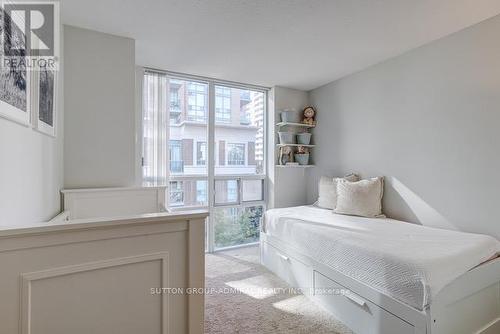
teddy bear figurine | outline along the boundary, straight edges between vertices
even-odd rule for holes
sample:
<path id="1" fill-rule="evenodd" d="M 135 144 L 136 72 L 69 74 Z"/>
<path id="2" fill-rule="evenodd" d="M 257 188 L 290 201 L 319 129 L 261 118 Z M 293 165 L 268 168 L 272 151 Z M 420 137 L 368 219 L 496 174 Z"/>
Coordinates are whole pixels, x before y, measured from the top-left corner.
<path id="1" fill-rule="evenodd" d="M 304 109 L 303 114 L 304 117 L 302 123 L 305 124 L 312 126 L 315 126 L 316 124 L 314 117 L 315 119 L 315 110 L 310 106 L 309 106 Z"/>
<path id="2" fill-rule="evenodd" d="M 307 147 L 303 146 L 299 146 L 297 152 L 297 154 L 305 154 L 309 153 L 309 149 Z"/>
<path id="3" fill-rule="evenodd" d="M 292 148 L 288 146 L 285 146 L 280 148 L 279 161 L 280 165 L 286 165 L 287 162 L 293 162 L 293 150 Z"/>

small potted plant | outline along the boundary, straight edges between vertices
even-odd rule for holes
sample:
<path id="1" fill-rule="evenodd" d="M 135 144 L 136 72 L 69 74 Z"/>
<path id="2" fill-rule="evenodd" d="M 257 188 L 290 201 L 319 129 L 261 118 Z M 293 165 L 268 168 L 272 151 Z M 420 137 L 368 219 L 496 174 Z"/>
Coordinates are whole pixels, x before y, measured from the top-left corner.
<path id="1" fill-rule="evenodd" d="M 309 163 L 309 153 L 308 148 L 307 148 L 303 146 L 299 146 L 297 151 L 294 156 L 295 160 L 295 161 L 299 163 L 299 165 L 308 165 Z"/>

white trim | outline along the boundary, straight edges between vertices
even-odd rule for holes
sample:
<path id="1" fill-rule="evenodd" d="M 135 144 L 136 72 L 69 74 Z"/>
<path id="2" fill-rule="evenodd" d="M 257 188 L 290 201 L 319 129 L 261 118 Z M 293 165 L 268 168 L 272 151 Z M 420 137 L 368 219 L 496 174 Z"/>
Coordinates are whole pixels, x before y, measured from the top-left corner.
<path id="1" fill-rule="evenodd" d="M 208 126 L 207 149 L 208 157 L 207 166 L 208 178 L 207 189 L 209 214 L 208 221 L 207 241 L 208 245 L 204 248 L 210 253 L 214 251 L 215 247 L 215 237 L 214 220 L 213 220 L 215 208 L 215 170 L 216 158 L 219 152 L 215 150 L 216 146 L 215 137 L 215 83 L 210 80 L 209 85 L 208 99 L 209 101 L 208 110 Z"/>
<path id="2" fill-rule="evenodd" d="M 313 125 L 301 123 L 284 122 L 280 122 L 275 125 L 279 127 L 286 126 L 293 126 L 298 127 L 311 128 L 315 128 L 316 125 Z"/>
<path id="3" fill-rule="evenodd" d="M 277 165 L 274 167 L 279 168 L 311 168 L 316 166 L 314 165 Z"/>
<path id="4" fill-rule="evenodd" d="M 277 147 L 284 147 L 288 146 L 295 147 L 301 147 L 299 146 L 305 147 L 312 148 L 316 146 L 313 144 L 306 144 L 308 145 L 302 144 L 276 144 Z"/>
<path id="5" fill-rule="evenodd" d="M 168 269 L 169 257 L 169 252 L 160 252 L 158 253 L 148 254 L 135 256 L 118 258 L 107 260 L 92 262 L 69 266 L 54 268 L 46 270 L 21 274 L 21 285 L 20 289 L 21 301 L 20 324 L 22 334 L 31 334 L 31 285 L 33 281 L 46 279 L 89 271 L 93 271 L 103 269 L 125 265 L 156 261 L 160 260 L 162 269 L 162 287 L 169 287 L 169 273 Z M 168 334 L 169 314 L 169 294 L 162 294 L 162 334 Z"/>
<path id="6" fill-rule="evenodd" d="M 239 245 L 231 246 L 220 248 L 219 248 L 213 252 L 218 252 L 225 251 L 242 248 L 254 246 L 258 245 L 261 243 L 258 241 L 256 242 L 255 242 Z"/>
<path id="7" fill-rule="evenodd" d="M 122 191 L 127 191 L 146 190 L 155 189 L 159 190 L 168 188 L 166 187 L 168 186 L 135 186 L 131 187 L 120 187 L 98 188 L 86 188 L 68 189 L 64 189 L 60 191 L 60 192 L 64 194 L 77 193 L 94 193 L 99 192 Z"/>
<path id="8" fill-rule="evenodd" d="M 136 99 L 135 122 L 135 129 L 136 133 L 135 140 L 135 184 L 139 186 L 143 184 L 143 168 L 142 164 L 143 154 L 143 119 L 144 99 L 143 95 L 144 75 L 144 68 L 136 65 L 135 76 L 135 82 L 136 86 L 135 89 Z"/>
<path id="9" fill-rule="evenodd" d="M 262 92 L 270 90 L 272 88 L 263 86 L 244 83 L 224 80 L 208 77 L 189 74 L 172 71 L 156 69 L 148 67 L 144 67 L 146 73 L 147 72 L 158 73 L 183 79 L 192 80 L 203 82 L 207 83 L 212 82 L 216 85 L 222 85 L 227 86 L 233 88 L 238 88 L 249 89 Z"/>
<path id="10" fill-rule="evenodd" d="M 82 219 L 76 219 L 65 222 L 57 223 L 39 222 L 30 224 L 10 226 L 3 226 L 0 230 L 0 252 L 12 250 L 12 244 L 5 238 L 15 236 L 24 236 L 39 235 L 48 233 L 61 232 L 56 244 L 64 243 L 65 237 L 61 235 L 69 231 L 81 230 L 79 231 L 101 230 L 97 237 L 94 237 L 90 240 L 101 240 L 108 239 L 108 234 L 106 231 L 119 226 L 124 228 L 142 225 L 154 225 L 161 229 L 161 225 L 166 224 L 168 232 L 185 230 L 184 222 L 193 221 L 199 219 L 205 219 L 208 215 L 207 210 L 197 209 L 199 210 L 184 210 L 180 212 L 170 212 L 149 214 L 129 215 L 125 217 L 101 217 Z M 23 246 L 30 248 L 37 246 L 32 243 Z M 14 249 L 18 249 L 18 244 L 16 244 Z M 73 236 L 73 243 L 77 238 Z M 176 224 L 181 222 L 183 224 Z"/>
<path id="11" fill-rule="evenodd" d="M 500 317 L 495 320 L 491 322 L 484 327 L 475 334 L 495 334 L 500 333 Z"/>
<path id="12" fill-rule="evenodd" d="M 265 180 L 267 175 L 261 174 L 249 174 L 251 175 L 245 174 L 227 174 L 214 176 L 216 180 L 232 180 L 241 178 L 247 180 Z M 207 175 L 199 175 L 194 174 L 190 175 L 171 175 L 169 181 L 187 181 L 192 180 L 190 181 L 201 180 L 207 180 Z"/>
<path id="13" fill-rule="evenodd" d="M 263 206 L 265 212 L 266 203 L 263 201 L 246 201 L 248 202 L 236 203 L 228 203 L 220 204 L 216 206 L 217 209 L 224 208 L 235 208 L 233 207 L 242 208 L 258 206 Z"/>

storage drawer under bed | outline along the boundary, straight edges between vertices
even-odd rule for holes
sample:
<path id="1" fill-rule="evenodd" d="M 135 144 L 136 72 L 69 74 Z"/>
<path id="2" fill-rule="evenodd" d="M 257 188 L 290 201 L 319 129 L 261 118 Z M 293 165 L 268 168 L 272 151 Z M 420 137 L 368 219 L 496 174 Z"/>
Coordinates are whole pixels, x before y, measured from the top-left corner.
<path id="1" fill-rule="evenodd" d="M 310 294 L 313 284 L 312 285 L 313 273 L 312 268 L 271 245 L 264 241 L 261 248 L 262 254 L 262 264 L 272 271 L 278 276 L 289 284 L 294 288 L 300 288 L 304 294 Z"/>
<path id="2" fill-rule="evenodd" d="M 316 271 L 313 272 L 314 290 L 314 294 L 313 299 L 319 303 L 357 334 L 414 334 L 416 329 L 412 325 L 383 309 L 377 305 L 350 291 L 347 288 Z"/>

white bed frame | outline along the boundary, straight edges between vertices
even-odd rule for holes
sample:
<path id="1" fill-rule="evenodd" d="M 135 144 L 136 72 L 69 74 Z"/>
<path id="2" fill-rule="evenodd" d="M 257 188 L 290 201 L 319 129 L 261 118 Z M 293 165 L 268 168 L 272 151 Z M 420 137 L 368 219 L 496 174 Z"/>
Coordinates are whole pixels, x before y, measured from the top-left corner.
<path id="1" fill-rule="evenodd" d="M 444 288 L 434 299 L 428 309 L 421 311 L 411 307 L 395 299 L 381 293 L 369 286 L 346 276 L 333 269 L 297 252 L 289 245 L 261 231 L 260 251 L 261 263 L 293 287 L 301 288 L 305 295 L 321 305 L 357 334 L 500 334 L 500 258 L 496 258 L 469 271 Z"/>
<path id="2" fill-rule="evenodd" d="M 63 211 L 60 215 L 56 216 L 52 221 L 57 222 L 61 220 L 68 220 L 101 217 L 108 217 L 138 215 L 142 214 L 166 212 L 165 205 L 166 186 L 155 186 L 153 187 L 134 187 L 100 188 L 66 189 L 61 190 Z"/>

